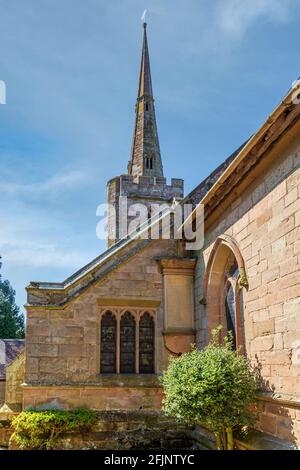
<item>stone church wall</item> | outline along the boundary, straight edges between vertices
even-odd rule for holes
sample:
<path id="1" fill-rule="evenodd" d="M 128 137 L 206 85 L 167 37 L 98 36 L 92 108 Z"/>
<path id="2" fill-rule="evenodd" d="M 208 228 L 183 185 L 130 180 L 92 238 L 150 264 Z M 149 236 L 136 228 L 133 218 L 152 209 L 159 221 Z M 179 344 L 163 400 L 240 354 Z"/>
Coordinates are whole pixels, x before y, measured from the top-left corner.
<path id="1" fill-rule="evenodd" d="M 23 396 L 23 391 L 22 384 L 24 383 L 25 373 L 25 350 L 16 357 L 12 363 L 7 366 L 6 373 L 6 381 L 5 400 L 5 404 L 14 409 L 14 410 L 22 408 Z"/>
<path id="2" fill-rule="evenodd" d="M 47 397 L 56 397 L 58 392 L 53 392 L 54 385 L 66 385 L 68 396 L 79 397 L 85 387 L 72 389 L 72 385 L 86 384 L 85 386 L 99 382 L 100 364 L 100 321 L 101 309 L 106 305 L 112 306 L 116 305 L 122 310 L 141 309 L 147 310 L 150 304 L 156 311 L 155 316 L 156 344 L 155 342 L 156 372 L 160 372 L 164 367 L 166 359 L 163 344 L 163 337 L 161 333 L 163 328 L 163 292 L 162 277 L 155 257 L 170 254 L 170 244 L 168 240 L 161 240 L 153 243 L 130 259 L 119 266 L 106 277 L 90 287 L 80 296 L 71 302 L 64 308 L 47 308 L 42 306 L 27 309 L 26 382 L 29 386 L 24 388 L 24 401 L 25 407 L 35 401 L 37 393 L 39 402 L 47 401 Z M 158 405 L 156 395 L 160 393 L 160 385 L 156 384 L 152 391 L 154 395 L 150 400 L 154 407 Z M 120 389 L 102 391 L 110 395 L 119 394 Z M 130 400 L 130 393 L 124 388 L 124 400 Z M 89 395 L 100 393 L 92 388 Z M 35 391 L 31 385 L 44 387 Z M 151 390 L 146 387 L 145 394 L 151 394 Z M 48 385 L 53 387 L 48 390 Z M 59 392 L 64 392 L 62 387 Z"/>
<path id="3" fill-rule="evenodd" d="M 204 249 L 199 255 L 197 271 L 195 296 L 197 333 L 199 346 L 203 347 L 208 341 L 208 328 L 210 305 L 201 305 L 200 301 L 204 294 L 204 273 L 215 242 L 218 237 L 226 234 L 234 239 L 244 260 L 249 289 L 243 289 L 246 352 L 253 365 L 259 368 L 265 388 L 275 397 L 275 401 L 260 400 L 258 406 L 260 411 L 258 427 L 268 433 L 284 439 L 300 441 L 300 269 L 300 138 L 290 137 L 288 145 L 273 147 L 271 165 L 267 171 L 254 174 L 250 185 L 207 231 Z"/>
<path id="4" fill-rule="evenodd" d="M 5 394 L 6 380 L 0 380 L 0 408 L 3 403 L 4 405 L 5 398 Z"/>

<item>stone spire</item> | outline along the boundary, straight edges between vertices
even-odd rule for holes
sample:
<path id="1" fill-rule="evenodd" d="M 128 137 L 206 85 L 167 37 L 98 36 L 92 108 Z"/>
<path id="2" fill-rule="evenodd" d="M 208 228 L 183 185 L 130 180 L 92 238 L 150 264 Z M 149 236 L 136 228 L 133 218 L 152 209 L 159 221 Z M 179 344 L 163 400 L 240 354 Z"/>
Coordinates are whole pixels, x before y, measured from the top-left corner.
<path id="1" fill-rule="evenodd" d="M 128 164 L 128 174 L 133 176 L 135 180 L 140 176 L 163 177 L 163 169 L 160 151 L 159 141 L 157 131 L 155 112 L 150 66 L 147 36 L 147 24 L 143 23 L 144 32 L 142 54 L 138 94 L 136 106 L 136 113 L 135 126 L 130 160 Z"/>

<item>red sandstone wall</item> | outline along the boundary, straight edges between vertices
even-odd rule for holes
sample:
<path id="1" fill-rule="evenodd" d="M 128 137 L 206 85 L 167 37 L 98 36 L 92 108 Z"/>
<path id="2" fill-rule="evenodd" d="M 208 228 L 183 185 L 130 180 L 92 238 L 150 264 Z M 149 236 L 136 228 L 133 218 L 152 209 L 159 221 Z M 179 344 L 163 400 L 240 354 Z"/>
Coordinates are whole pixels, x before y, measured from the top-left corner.
<path id="1" fill-rule="evenodd" d="M 98 410 L 137 410 L 141 409 L 145 410 L 158 410 L 161 408 L 162 396 L 162 388 L 158 386 L 149 387 L 137 386 L 91 386 L 87 385 L 75 386 L 65 386 L 25 387 L 24 400 L 24 409 L 28 406 L 37 406 L 45 404 L 56 404 L 58 403 L 66 409 L 70 409 L 80 407 L 86 407 Z"/>
<path id="2" fill-rule="evenodd" d="M 223 234 L 229 234 L 236 241 L 244 260 L 249 284 L 248 293 L 244 288 L 246 351 L 253 364 L 259 365 L 263 379 L 268 389 L 273 391 L 277 396 L 288 401 L 300 401 L 300 229 L 300 139 L 298 138 L 280 155 L 273 154 L 272 167 L 264 174 L 256 175 L 254 182 L 228 209 L 206 235 L 206 242 L 203 254 L 198 263 L 195 297 L 198 340 L 200 347 L 206 344 L 208 336 L 207 326 L 209 321 L 208 315 L 213 314 L 209 305 L 200 305 L 199 301 L 203 295 L 203 277 L 210 253 L 217 237 Z M 279 407 L 272 404 L 260 403 L 260 428 L 272 434 L 293 440 L 295 435 L 300 440 L 300 408 Z"/>

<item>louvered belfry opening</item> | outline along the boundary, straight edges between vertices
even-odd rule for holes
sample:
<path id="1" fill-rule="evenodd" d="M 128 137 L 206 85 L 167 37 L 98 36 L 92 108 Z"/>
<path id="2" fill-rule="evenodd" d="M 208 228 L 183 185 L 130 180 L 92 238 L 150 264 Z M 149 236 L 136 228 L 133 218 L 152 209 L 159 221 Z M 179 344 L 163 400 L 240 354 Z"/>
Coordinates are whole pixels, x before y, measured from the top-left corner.
<path id="1" fill-rule="evenodd" d="M 141 374 L 154 373 L 154 321 L 152 317 L 149 313 L 145 313 L 141 318 L 139 324 L 139 371 Z"/>
<path id="2" fill-rule="evenodd" d="M 134 318 L 130 312 L 126 312 L 121 318 L 120 325 L 120 373 L 129 374 L 134 374 L 135 372 L 136 342 L 136 322 Z"/>
<path id="3" fill-rule="evenodd" d="M 105 373 L 110 374 L 116 373 L 116 354 L 117 332 L 117 327 L 116 317 L 109 311 L 104 314 L 101 321 L 101 368 L 100 366 L 101 373 Z"/>

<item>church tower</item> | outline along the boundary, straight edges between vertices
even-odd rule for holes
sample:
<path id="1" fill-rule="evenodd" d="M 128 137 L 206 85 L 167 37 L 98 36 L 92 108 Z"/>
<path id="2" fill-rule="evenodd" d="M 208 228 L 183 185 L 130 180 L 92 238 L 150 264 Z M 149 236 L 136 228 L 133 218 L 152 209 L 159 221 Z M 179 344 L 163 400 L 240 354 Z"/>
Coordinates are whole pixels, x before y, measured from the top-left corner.
<path id="1" fill-rule="evenodd" d="M 142 204 L 147 208 L 149 215 L 153 209 L 153 205 L 172 204 L 174 199 L 179 200 L 183 198 L 184 184 L 183 179 L 172 179 L 169 186 L 164 175 L 158 135 L 156 121 L 149 55 L 147 33 L 147 24 L 143 22 L 143 42 L 137 101 L 135 108 L 135 125 L 130 159 L 128 163 L 128 173 L 114 178 L 108 182 L 108 202 L 114 209 L 109 210 L 108 221 L 108 243 L 109 247 L 125 236 L 120 231 L 120 198 L 127 196 L 127 205 L 128 209 L 134 204 Z M 126 216 L 129 224 L 131 218 Z"/>

